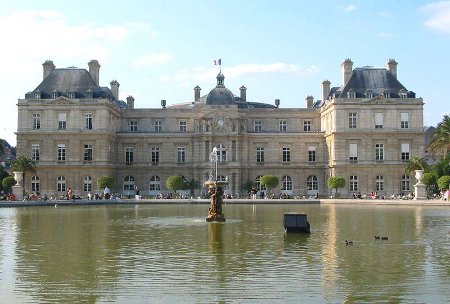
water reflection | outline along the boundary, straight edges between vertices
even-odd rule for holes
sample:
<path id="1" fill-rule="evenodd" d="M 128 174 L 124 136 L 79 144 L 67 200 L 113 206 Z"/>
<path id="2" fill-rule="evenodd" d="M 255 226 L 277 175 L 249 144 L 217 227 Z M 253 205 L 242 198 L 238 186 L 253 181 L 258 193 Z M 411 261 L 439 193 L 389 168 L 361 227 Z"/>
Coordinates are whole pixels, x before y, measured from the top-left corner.
<path id="1" fill-rule="evenodd" d="M 450 210 L 440 207 L 327 206 L 313 205 L 226 205 L 227 223 L 207 223 L 205 219 L 207 207 L 202 205 L 172 205 L 156 206 L 137 205 L 133 206 L 109 206 L 0 209 L 0 227 L 4 233 L 0 237 L 0 281 L 5 302 L 50 303 L 103 303 L 108 302 L 131 303 L 233 303 L 237 302 L 254 303 L 356 303 L 380 302 L 411 303 L 450 303 L 450 294 L 447 287 L 450 282 Z M 307 212 L 312 234 L 285 234 L 282 224 L 284 212 Z M 389 240 L 375 240 L 374 235 L 388 236 Z M 345 239 L 353 239 L 353 246 L 345 246 Z"/>

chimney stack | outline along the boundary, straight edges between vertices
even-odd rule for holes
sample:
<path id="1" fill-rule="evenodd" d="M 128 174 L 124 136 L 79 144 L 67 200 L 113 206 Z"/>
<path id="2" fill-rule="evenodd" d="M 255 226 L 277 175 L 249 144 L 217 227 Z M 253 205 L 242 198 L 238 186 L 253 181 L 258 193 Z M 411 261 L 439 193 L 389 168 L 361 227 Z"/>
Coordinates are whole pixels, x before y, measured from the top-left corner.
<path id="1" fill-rule="evenodd" d="M 131 95 L 126 98 L 127 102 L 127 108 L 130 109 L 134 109 L 134 101 L 135 101 L 134 97 L 132 97 Z"/>
<path id="2" fill-rule="evenodd" d="M 247 88 L 243 85 L 242 85 L 239 90 L 240 90 L 240 98 L 242 102 L 246 102 L 246 92 Z"/>
<path id="3" fill-rule="evenodd" d="M 277 108 L 279 107 L 280 103 L 280 99 L 275 99 L 275 104 Z"/>
<path id="4" fill-rule="evenodd" d="M 100 65 L 97 60 L 92 59 L 88 64 L 89 68 L 89 73 L 94 82 L 98 87 L 99 85 L 99 73 Z"/>
<path id="5" fill-rule="evenodd" d="M 342 69 L 342 86 L 345 86 L 349 79 L 350 79 L 352 72 L 352 68 L 353 62 L 348 58 L 347 57 L 341 65 Z"/>
<path id="6" fill-rule="evenodd" d="M 161 105 L 164 110 L 166 107 L 166 100 L 161 100 Z"/>
<path id="7" fill-rule="evenodd" d="M 330 88 L 331 82 L 327 80 L 324 80 L 322 83 L 322 101 L 325 102 L 330 92 Z"/>
<path id="8" fill-rule="evenodd" d="M 114 80 L 110 82 L 111 87 L 111 91 L 113 96 L 116 100 L 119 100 L 119 87 L 120 85 L 117 80 Z"/>
<path id="9" fill-rule="evenodd" d="M 394 60 L 396 59 L 389 59 L 387 64 L 386 65 L 386 69 L 391 72 L 391 73 L 397 80 L 397 67 L 398 63 Z"/>
<path id="10" fill-rule="evenodd" d="M 307 96 L 305 100 L 306 100 L 306 107 L 309 108 L 313 108 L 313 104 L 314 98 L 313 96 Z"/>
<path id="11" fill-rule="evenodd" d="M 55 69 L 55 65 L 54 65 L 53 61 L 50 60 L 46 60 L 42 65 L 43 65 L 43 79 L 47 78 L 51 72 Z"/>
<path id="12" fill-rule="evenodd" d="M 200 96 L 201 88 L 197 85 L 194 89 L 195 92 L 194 97 L 194 101 L 196 102 L 200 100 Z"/>

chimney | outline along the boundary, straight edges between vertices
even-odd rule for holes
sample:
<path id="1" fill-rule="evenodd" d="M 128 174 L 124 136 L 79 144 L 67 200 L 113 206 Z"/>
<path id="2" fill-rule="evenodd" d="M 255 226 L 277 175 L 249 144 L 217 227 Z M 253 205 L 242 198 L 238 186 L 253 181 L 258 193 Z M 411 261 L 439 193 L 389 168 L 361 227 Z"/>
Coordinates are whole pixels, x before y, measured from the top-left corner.
<path id="1" fill-rule="evenodd" d="M 394 60 L 396 59 L 389 59 L 388 62 L 385 67 L 386 67 L 387 70 L 390 71 L 393 76 L 397 79 L 397 67 L 398 63 Z"/>
<path id="2" fill-rule="evenodd" d="M 92 59 L 88 64 L 89 68 L 89 73 L 94 82 L 98 87 L 99 85 L 99 73 L 100 65 L 97 60 Z"/>
<path id="3" fill-rule="evenodd" d="M 342 69 L 342 86 L 345 86 L 349 79 L 350 79 L 352 72 L 352 68 L 353 62 L 348 58 L 347 57 L 341 65 Z"/>
<path id="4" fill-rule="evenodd" d="M 161 100 L 161 105 L 164 110 L 166 107 L 166 100 Z"/>
<path id="5" fill-rule="evenodd" d="M 280 103 L 280 99 L 275 99 L 275 104 L 277 108 L 279 107 Z"/>
<path id="6" fill-rule="evenodd" d="M 197 85 L 194 89 L 195 92 L 194 97 L 194 101 L 196 102 L 200 100 L 200 96 L 201 88 Z"/>
<path id="7" fill-rule="evenodd" d="M 309 108 L 313 108 L 313 104 L 314 98 L 313 96 L 307 96 L 305 100 L 306 100 L 306 107 Z"/>
<path id="8" fill-rule="evenodd" d="M 47 78 L 51 72 L 55 69 L 55 66 L 51 60 L 47 60 L 42 64 L 43 66 L 43 79 Z"/>
<path id="9" fill-rule="evenodd" d="M 120 85 L 117 80 L 114 80 L 110 82 L 111 87 L 111 91 L 113 96 L 116 100 L 119 100 L 119 87 Z"/>
<path id="10" fill-rule="evenodd" d="M 130 109 L 134 109 L 134 101 L 135 101 L 134 97 L 132 97 L 131 95 L 126 98 L 127 102 L 127 108 Z"/>
<path id="11" fill-rule="evenodd" d="M 327 80 L 324 80 L 322 83 L 322 101 L 325 102 L 330 92 L 330 88 L 331 82 Z"/>
<path id="12" fill-rule="evenodd" d="M 242 102 L 246 102 L 246 89 L 247 89 L 246 87 L 242 85 L 239 89 L 240 91 L 240 98 Z"/>

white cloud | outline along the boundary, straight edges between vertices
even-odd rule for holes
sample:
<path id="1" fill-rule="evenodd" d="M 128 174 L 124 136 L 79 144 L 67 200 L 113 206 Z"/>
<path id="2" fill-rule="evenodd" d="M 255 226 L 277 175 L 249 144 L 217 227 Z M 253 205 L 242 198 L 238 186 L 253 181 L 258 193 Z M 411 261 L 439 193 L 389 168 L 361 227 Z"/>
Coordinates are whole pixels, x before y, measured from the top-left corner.
<path id="1" fill-rule="evenodd" d="M 143 66 L 159 64 L 165 63 L 171 59 L 171 55 L 168 53 L 150 53 L 137 58 L 133 61 L 133 65 L 136 66 Z"/>
<path id="2" fill-rule="evenodd" d="M 425 22 L 424 25 L 429 28 L 437 31 L 446 33 L 450 33 L 450 1 L 439 1 L 441 2 L 436 2 L 425 5 L 420 10 L 430 16 L 428 18 Z"/>
<path id="3" fill-rule="evenodd" d="M 356 10 L 356 6 L 355 6 L 351 4 L 348 5 L 342 8 L 344 12 L 348 13 Z"/>

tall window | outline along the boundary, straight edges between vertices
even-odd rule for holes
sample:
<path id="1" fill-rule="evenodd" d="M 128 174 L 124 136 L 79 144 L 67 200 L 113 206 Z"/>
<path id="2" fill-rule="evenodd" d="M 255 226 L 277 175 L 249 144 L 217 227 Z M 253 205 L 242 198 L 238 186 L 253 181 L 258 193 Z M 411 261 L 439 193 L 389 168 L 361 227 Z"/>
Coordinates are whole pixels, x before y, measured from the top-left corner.
<path id="1" fill-rule="evenodd" d="M 402 191 L 410 191 L 410 177 L 407 175 L 403 175 L 401 181 L 401 187 Z"/>
<path id="2" fill-rule="evenodd" d="M 31 190 L 32 192 L 36 192 L 36 193 L 40 192 L 40 182 L 39 177 L 35 176 L 32 176 L 31 181 Z"/>
<path id="3" fill-rule="evenodd" d="M 358 158 L 358 145 L 355 143 L 350 143 L 349 146 L 349 161 L 352 162 L 357 162 Z"/>
<path id="4" fill-rule="evenodd" d="M 257 176 L 254 182 L 255 186 L 255 187 L 258 191 L 265 190 L 266 190 L 266 187 L 262 186 L 261 186 L 260 182 L 260 178 L 263 176 L 259 175 L 261 176 Z"/>
<path id="5" fill-rule="evenodd" d="M 39 161 L 40 157 L 40 145 L 38 144 L 32 144 L 32 160 L 35 161 Z"/>
<path id="6" fill-rule="evenodd" d="M 88 176 L 84 176 L 83 179 L 83 190 L 84 192 L 88 192 L 92 191 L 92 177 Z"/>
<path id="7" fill-rule="evenodd" d="M 132 164 L 134 160 L 134 151 L 133 147 L 126 147 L 125 150 L 125 162 L 128 164 Z"/>
<path id="8" fill-rule="evenodd" d="M 93 157 L 93 149 L 91 144 L 85 144 L 84 147 L 84 158 L 83 158 L 85 162 L 89 162 L 92 161 Z"/>
<path id="9" fill-rule="evenodd" d="M 311 122 L 310 120 L 307 120 L 303 121 L 303 131 L 306 132 L 310 132 L 311 130 Z"/>
<path id="10" fill-rule="evenodd" d="M 154 132 L 162 132 L 162 122 L 161 120 L 158 120 L 154 121 Z"/>
<path id="11" fill-rule="evenodd" d="M 160 177 L 158 176 L 153 176 L 150 178 L 149 185 L 149 190 L 152 191 L 157 191 L 161 190 L 160 179 Z"/>
<path id="12" fill-rule="evenodd" d="M 400 113 L 401 119 L 401 126 L 400 124 L 401 129 L 405 129 L 409 128 L 409 113 L 405 112 L 404 113 Z"/>
<path id="13" fill-rule="evenodd" d="M 93 127 L 93 114 L 89 113 L 88 113 L 86 114 L 85 115 L 85 129 L 91 130 Z"/>
<path id="14" fill-rule="evenodd" d="M 349 181 L 349 191 L 358 191 L 358 177 L 356 176 L 350 176 Z"/>
<path id="15" fill-rule="evenodd" d="M 130 121 L 129 124 L 129 131 L 132 132 L 137 132 L 138 130 L 138 122 L 136 121 Z"/>
<path id="16" fill-rule="evenodd" d="M 376 129 L 380 129 L 383 128 L 383 113 L 375 113 L 375 127 Z"/>
<path id="17" fill-rule="evenodd" d="M 180 121 L 179 124 L 179 131 L 182 132 L 186 132 L 187 130 L 187 122 L 185 121 Z"/>
<path id="18" fill-rule="evenodd" d="M 184 147 L 178 147 L 177 152 L 177 163 L 182 164 L 186 162 L 186 148 Z"/>
<path id="19" fill-rule="evenodd" d="M 357 128 L 357 113 L 350 113 L 348 114 L 349 122 L 349 128 Z"/>
<path id="20" fill-rule="evenodd" d="M 41 118 L 40 114 L 36 113 L 34 113 L 33 116 L 33 129 L 40 129 L 41 123 Z"/>
<path id="21" fill-rule="evenodd" d="M 66 190 L 66 180 L 64 176 L 58 176 L 57 179 L 57 191 L 60 192 L 65 192 Z"/>
<path id="22" fill-rule="evenodd" d="M 377 175 L 375 181 L 375 190 L 378 191 L 383 191 L 384 189 L 384 181 L 383 176 L 379 175 Z"/>
<path id="23" fill-rule="evenodd" d="M 66 159 L 66 148 L 65 144 L 58 144 L 58 149 L 57 160 L 60 162 L 64 162 Z"/>
<path id="24" fill-rule="evenodd" d="M 67 121 L 67 117 L 66 113 L 58 113 L 58 129 L 61 130 L 66 130 Z"/>
<path id="25" fill-rule="evenodd" d="M 281 190 L 287 190 L 289 191 L 293 189 L 292 182 L 292 178 L 289 176 L 283 176 L 281 180 Z"/>
<path id="26" fill-rule="evenodd" d="M 159 163 L 160 158 L 160 154 L 159 147 L 152 147 L 151 154 L 151 161 L 152 165 L 158 165 Z"/>
<path id="27" fill-rule="evenodd" d="M 123 184 L 123 190 L 126 192 L 133 191 L 135 188 L 135 181 L 134 177 L 130 176 L 126 176 L 124 179 Z"/>
<path id="28" fill-rule="evenodd" d="M 316 162 L 316 147 L 308 147 L 308 162 L 312 163 Z"/>
<path id="29" fill-rule="evenodd" d="M 257 147 L 256 150 L 256 160 L 257 164 L 263 164 L 264 162 L 264 158 L 265 154 L 264 156 L 265 151 L 264 147 Z"/>
<path id="30" fill-rule="evenodd" d="M 217 156 L 217 161 L 221 163 L 225 163 L 227 160 L 227 151 L 226 146 L 219 144 L 216 148 L 218 149 L 216 150 Z"/>
<path id="31" fill-rule="evenodd" d="M 319 190 L 318 183 L 318 178 L 316 176 L 312 175 L 313 176 L 308 176 L 307 181 L 307 190 L 311 191 L 311 190 L 315 191 Z"/>
<path id="32" fill-rule="evenodd" d="M 376 144 L 375 147 L 375 160 L 379 162 L 384 161 L 384 144 Z"/>
<path id="33" fill-rule="evenodd" d="M 401 146 L 401 157 L 402 161 L 406 161 L 410 159 L 410 148 L 409 143 L 402 143 Z"/>
<path id="34" fill-rule="evenodd" d="M 282 162 L 285 163 L 289 163 L 290 161 L 291 156 L 290 153 L 290 148 L 288 147 L 283 147 L 282 150 Z"/>
<path id="35" fill-rule="evenodd" d="M 254 131 L 257 132 L 262 132 L 262 122 L 261 120 L 257 120 L 255 121 L 254 122 Z"/>
<path id="36" fill-rule="evenodd" d="M 279 131 L 282 132 L 286 132 L 287 130 L 287 121 L 283 120 L 284 121 L 279 121 Z"/>

